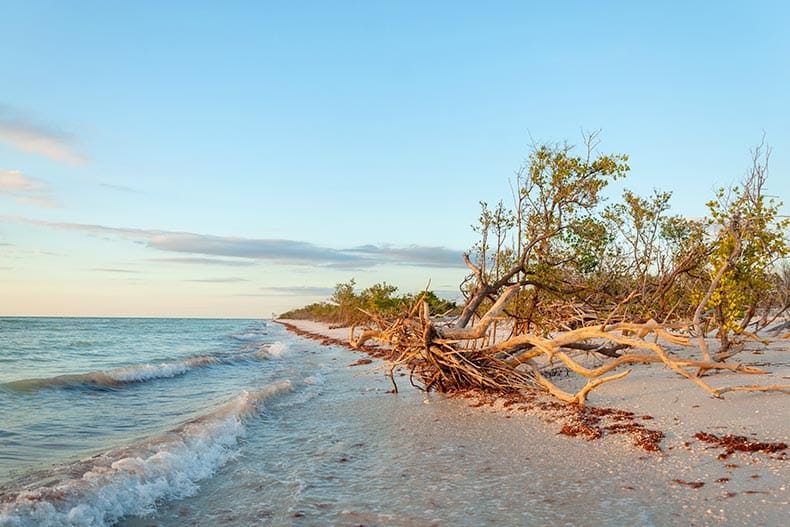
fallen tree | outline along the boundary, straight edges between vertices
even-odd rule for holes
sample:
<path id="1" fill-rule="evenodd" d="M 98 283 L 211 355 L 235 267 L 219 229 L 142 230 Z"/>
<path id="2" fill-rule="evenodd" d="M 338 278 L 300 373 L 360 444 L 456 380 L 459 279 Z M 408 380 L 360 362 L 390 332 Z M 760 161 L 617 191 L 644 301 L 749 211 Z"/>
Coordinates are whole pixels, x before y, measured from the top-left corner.
<path id="1" fill-rule="evenodd" d="M 766 370 L 737 363 L 676 357 L 667 352 L 662 343 L 693 347 L 691 338 L 652 320 L 644 323 L 629 323 L 623 322 L 583 327 L 548 337 L 531 334 L 517 334 L 497 342 L 490 334 L 493 324 L 521 286 L 509 286 L 485 314 L 471 327 L 464 328 L 438 323 L 431 317 L 426 303 L 418 303 L 405 315 L 392 319 L 371 316 L 372 326 L 355 338 L 355 326 L 350 329 L 350 345 L 358 350 L 373 338 L 391 347 L 397 357 L 390 365 L 389 375 L 397 392 L 394 371 L 406 367 L 412 384 L 426 391 L 449 392 L 474 388 L 490 391 L 505 392 L 540 389 L 565 402 L 583 405 L 591 391 L 602 384 L 623 378 L 630 373 L 631 368 L 613 374 L 619 367 L 653 363 L 662 363 L 718 398 L 730 391 L 775 391 L 790 393 L 790 384 L 763 386 L 755 384 L 714 388 L 703 380 L 702 374 L 711 370 L 723 370 L 750 375 L 767 374 Z M 572 393 L 560 388 L 547 374 L 557 362 L 586 381 L 583 387 Z M 606 363 L 594 368 L 587 367 L 571 356 L 580 350 L 586 353 L 597 353 L 606 359 Z M 612 357 L 611 349 L 626 350 Z M 480 341 L 493 341 L 493 344 L 478 346 Z"/>

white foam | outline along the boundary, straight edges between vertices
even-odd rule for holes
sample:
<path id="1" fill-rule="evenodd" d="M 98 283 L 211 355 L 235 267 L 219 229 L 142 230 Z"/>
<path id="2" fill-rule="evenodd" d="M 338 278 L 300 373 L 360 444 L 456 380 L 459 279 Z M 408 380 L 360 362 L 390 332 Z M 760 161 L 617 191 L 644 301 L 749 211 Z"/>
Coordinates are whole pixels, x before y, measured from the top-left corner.
<path id="1" fill-rule="evenodd" d="M 266 335 L 266 331 L 257 331 L 253 330 L 249 331 L 239 334 L 231 335 L 231 337 L 237 340 L 242 341 L 257 341 L 263 339 Z"/>
<path id="2" fill-rule="evenodd" d="M 275 357 L 282 357 L 288 348 L 288 345 L 284 343 L 278 341 L 278 342 L 273 343 L 268 347 L 267 351 L 270 356 Z"/>
<path id="3" fill-rule="evenodd" d="M 307 377 L 303 379 L 303 383 L 310 385 L 323 385 L 325 381 L 324 377 L 320 374 L 316 374 Z"/>
<path id="4" fill-rule="evenodd" d="M 290 389 L 290 381 L 283 381 L 254 392 L 244 391 L 231 402 L 170 432 L 139 445 L 112 451 L 80 462 L 74 465 L 82 469 L 82 476 L 68 479 L 54 485 L 22 491 L 6 497 L 11 500 L 0 505 L 0 527 L 108 526 L 125 516 L 151 514 L 159 501 L 178 499 L 192 495 L 198 490 L 198 481 L 211 477 L 218 468 L 235 455 L 238 438 L 244 433 L 246 418 L 256 411 L 263 400 Z"/>
<path id="5" fill-rule="evenodd" d="M 6 383 L 5 386 L 21 390 L 26 390 L 78 384 L 93 386 L 116 387 L 120 384 L 142 382 L 155 379 L 176 377 L 184 374 L 194 368 L 202 367 L 213 364 L 219 364 L 224 361 L 210 356 L 199 356 L 179 362 L 154 365 L 148 364 L 123 367 L 105 371 L 96 371 L 80 374 L 66 374 L 49 378 L 33 379 L 27 379 Z"/>
<path id="6" fill-rule="evenodd" d="M 112 379 L 121 382 L 139 382 L 161 378 L 169 378 L 182 375 L 195 367 L 199 367 L 211 364 L 216 364 L 220 362 L 217 358 L 202 356 L 175 363 L 163 363 L 159 365 L 140 365 L 118 368 L 105 373 Z"/>

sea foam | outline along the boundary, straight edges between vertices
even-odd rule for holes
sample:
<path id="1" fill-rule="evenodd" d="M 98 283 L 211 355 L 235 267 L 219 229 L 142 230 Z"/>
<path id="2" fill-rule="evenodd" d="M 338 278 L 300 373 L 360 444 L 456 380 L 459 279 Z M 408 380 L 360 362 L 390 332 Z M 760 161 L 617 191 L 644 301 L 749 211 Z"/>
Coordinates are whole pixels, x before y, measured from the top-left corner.
<path id="1" fill-rule="evenodd" d="M 182 375 L 192 369 L 197 367 L 201 367 L 213 364 L 218 364 L 222 361 L 216 358 L 208 356 L 201 356 L 174 363 L 165 363 L 158 365 L 142 365 L 120 368 L 112 370 L 107 373 L 110 378 L 122 382 L 138 382 L 160 378 L 167 378 Z"/>
<path id="2" fill-rule="evenodd" d="M 269 355 L 273 357 L 282 357 L 288 348 L 288 345 L 284 343 L 277 341 L 279 342 L 272 343 L 266 350 Z"/>
<path id="3" fill-rule="evenodd" d="M 209 356 L 200 356 L 177 362 L 155 365 L 149 364 L 128 366 L 104 371 L 97 371 L 80 374 L 69 374 L 46 378 L 13 381 L 2 385 L 8 388 L 19 390 L 28 390 L 64 386 L 82 385 L 90 387 L 111 388 L 117 387 L 123 384 L 143 382 L 156 379 L 170 378 L 182 375 L 193 369 L 224 362 L 217 358 Z"/>
<path id="4" fill-rule="evenodd" d="M 102 526 L 111 525 L 124 516 L 149 514 L 154 511 L 158 502 L 177 499 L 192 495 L 197 491 L 199 481 L 211 477 L 216 470 L 235 455 L 238 438 L 244 434 L 245 420 L 255 413 L 264 400 L 291 389 L 290 381 L 281 381 L 256 391 L 244 391 L 230 402 L 167 433 L 136 445 L 110 451 L 52 471 L 46 478 L 51 481 L 44 486 L 30 488 L 0 495 L 0 527 L 23 527 Z"/>

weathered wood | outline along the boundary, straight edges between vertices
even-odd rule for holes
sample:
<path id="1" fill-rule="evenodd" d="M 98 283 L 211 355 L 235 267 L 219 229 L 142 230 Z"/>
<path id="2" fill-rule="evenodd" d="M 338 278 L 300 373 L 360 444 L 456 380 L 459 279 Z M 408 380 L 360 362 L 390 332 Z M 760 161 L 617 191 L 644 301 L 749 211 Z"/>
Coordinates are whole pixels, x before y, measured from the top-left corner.
<path id="1" fill-rule="evenodd" d="M 665 342 L 683 346 L 692 346 L 689 336 L 670 332 L 667 327 L 652 320 L 642 323 L 623 322 L 582 327 L 548 337 L 526 333 L 516 335 L 494 345 L 465 347 L 467 343 L 489 336 L 493 323 L 520 289 L 518 284 L 506 288 L 484 316 L 473 327 L 465 328 L 436 326 L 430 316 L 427 304 L 423 302 L 410 310 L 408 316 L 389 321 L 377 319 L 379 328 L 366 330 L 355 340 L 353 327 L 349 337 L 353 347 L 360 348 L 368 339 L 378 339 L 388 344 L 399 354 L 389 373 L 397 392 L 393 371 L 399 366 L 410 368 L 410 382 L 420 381 L 423 389 L 444 391 L 474 387 L 501 392 L 539 388 L 563 401 L 583 405 L 592 390 L 604 383 L 618 380 L 629 374 L 631 369 L 618 373 L 611 373 L 619 367 L 644 363 L 663 363 L 678 374 L 690 380 L 717 398 L 730 391 L 789 391 L 790 387 L 782 385 L 766 386 L 755 385 L 714 388 L 690 371 L 724 370 L 745 374 L 764 374 L 769 372 L 758 368 L 706 359 L 701 360 L 670 357 L 659 342 Z M 542 373 L 535 360 L 542 357 L 548 365 L 557 359 L 573 373 L 588 379 L 584 387 L 574 394 L 558 387 Z M 600 349 L 625 349 L 642 351 L 623 354 L 596 368 L 589 368 L 575 361 L 566 350 L 574 348 L 589 351 Z M 652 341 L 644 340 L 650 336 L 654 337 Z"/>
<path id="2" fill-rule="evenodd" d="M 443 328 L 436 328 L 436 332 L 441 338 L 451 340 L 469 340 L 482 338 L 486 333 L 489 327 L 502 312 L 515 295 L 522 287 L 514 285 L 505 289 L 497 300 L 480 320 L 472 328 L 459 328 L 455 327 Z"/>

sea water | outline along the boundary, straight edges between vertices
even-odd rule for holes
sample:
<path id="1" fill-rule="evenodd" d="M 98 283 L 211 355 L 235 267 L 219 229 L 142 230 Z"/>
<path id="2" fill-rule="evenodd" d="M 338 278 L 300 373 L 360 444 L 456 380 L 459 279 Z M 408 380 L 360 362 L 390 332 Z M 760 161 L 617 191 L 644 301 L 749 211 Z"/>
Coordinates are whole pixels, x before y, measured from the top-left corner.
<path id="1" fill-rule="evenodd" d="M 394 525 L 662 525 L 680 520 L 643 478 L 612 467 L 636 462 L 637 454 L 612 458 L 610 449 L 596 453 L 576 440 L 561 437 L 559 449 L 536 423 L 503 427 L 503 416 L 473 408 L 461 400 L 420 393 L 400 377 L 401 391 L 396 395 L 381 363 L 350 368 L 359 355 L 347 349 L 322 345 L 288 333 L 280 324 L 256 320 L 45 318 L 0 318 L 0 526 L 105 526 Z"/>

